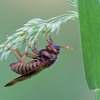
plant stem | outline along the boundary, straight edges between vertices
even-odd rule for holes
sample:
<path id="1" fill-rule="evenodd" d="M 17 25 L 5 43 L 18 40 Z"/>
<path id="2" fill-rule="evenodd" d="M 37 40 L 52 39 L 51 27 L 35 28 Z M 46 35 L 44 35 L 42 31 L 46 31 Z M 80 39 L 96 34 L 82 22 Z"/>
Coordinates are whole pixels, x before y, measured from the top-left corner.
<path id="1" fill-rule="evenodd" d="M 100 100 L 100 89 L 98 89 L 94 91 L 95 96 L 95 100 Z"/>

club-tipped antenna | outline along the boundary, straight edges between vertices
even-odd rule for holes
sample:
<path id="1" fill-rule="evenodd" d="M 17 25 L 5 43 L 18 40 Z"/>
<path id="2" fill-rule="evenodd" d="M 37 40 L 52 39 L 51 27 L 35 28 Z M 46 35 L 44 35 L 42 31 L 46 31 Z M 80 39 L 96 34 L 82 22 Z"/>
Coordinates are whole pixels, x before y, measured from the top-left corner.
<path id="1" fill-rule="evenodd" d="M 73 48 L 69 46 L 59 46 L 60 48 L 64 48 L 69 50 L 73 50 Z"/>

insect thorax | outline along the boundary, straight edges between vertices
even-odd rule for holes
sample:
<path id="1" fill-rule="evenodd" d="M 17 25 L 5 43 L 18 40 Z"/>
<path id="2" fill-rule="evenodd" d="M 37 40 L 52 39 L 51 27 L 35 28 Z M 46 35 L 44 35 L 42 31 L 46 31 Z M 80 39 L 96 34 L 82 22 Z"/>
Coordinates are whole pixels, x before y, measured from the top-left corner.
<path id="1" fill-rule="evenodd" d="M 46 50 L 47 49 L 42 49 L 40 52 L 41 57 L 40 55 L 39 58 L 41 61 L 42 59 L 46 61 L 47 60 L 51 61 L 50 62 L 49 67 L 53 64 L 54 64 L 58 57 L 58 54 L 55 54 L 54 58 L 51 58 L 52 53 L 53 55 L 52 51 Z"/>

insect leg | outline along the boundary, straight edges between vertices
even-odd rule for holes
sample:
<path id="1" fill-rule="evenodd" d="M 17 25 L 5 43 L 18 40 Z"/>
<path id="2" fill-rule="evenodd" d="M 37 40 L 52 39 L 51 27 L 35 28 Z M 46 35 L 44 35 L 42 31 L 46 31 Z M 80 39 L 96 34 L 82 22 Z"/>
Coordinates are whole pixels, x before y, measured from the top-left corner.
<path id="1" fill-rule="evenodd" d="M 18 55 L 16 51 L 17 50 L 15 50 L 4 43 L 3 43 L 5 46 L 13 52 L 19 62 L 20 62 L 20 58 L 19 60 Z"/>
<path id="2" fill-rule="evenodd" d="M 49 34 L 49 38 L 52 43 L 54 43 L 50 35 Z"/>
<path id="3" fill-rule="evenodd" d="M 48 43 L 49 45 L 50 41 L 49 43 L 48 31 L 47 26 L 45 24 L 46 32 L 46 40 Z"/>
<path id="4" fill-rule="evenodd" d="M 35 42 L 34 43 L 34 48 L 32 48 L 28 42 L 27 38 L 26 37 L 26 31 L 24 31 L 25 36 L 24 34 L 26 42 L 26 43 L 31 50 L 36 54 L 39 55 L 39 51 L 37 50 L 37 46 Z"/>
<path id="5" fill-rule="evenodd" d="M 37 45 L 35 41 L 34 43 L 34 48 L 32 48 L 32 50 L 35 54 L 39 55 L 39 51 L 37 49 Z"/>
<path id="6" fill-rule="evenodd" d="M 48 37 L 48 30 L 46 25 L 45 24 L 46 30 L 46 34 L 47 32 L 46 36 L 46 40 L 48 43 L 48 45 L 46 47 L 47 50 L 51 50 L 55 53 L 57 54 L 58 52 L 54 47 L 53 45 L 54 43 L 50 35 Z"/>
<path id="7" fill-rule="evenodd" d="M 51 50 L 50 45 L 50 40 L 49 39 L 47 26 L 45 24 L 46 32 L 46 40 L 48 44 L 46 47 L 47 48 L 45 49 L 50 51 Z"/>
<path id="8" fill-rule="evenodd" d="M 16 51 L 19 56 L 22 57 L 22 55 L 18 49 Z"/>
<path id="9" fill-rule="evenodd" d="M 54 43 L 51 37 L 48 33 L 48 30 L 46 25 L 45 24 L 46 30 L 46 39 L 47 43 L 49 40 L 53 43 Z M 48 35 L 49 35 L 49 36 L 48 37 Z"/>
<path id="10" fill-rule="evenodd" d="M 27 52 L 28 53 L 21 54 L 19 50 L 17 49 L 16 51 L 18 55 L 22 58 L 23 58 L 23 54 L 24 55 L 33 59 L 36 59 L 38 57 L 35 55 L 31 54 Z"/>
<path id="11" fill-rule="evenodd" d="M 17 59 L 19 61 L 18 55 L 21 56 L 21 55 L 18 49 L 17 50 L 12 49 L 12 48 L 3 43 L 7 48 L 10 49 L 12 52 L 14 52 L 15 55 Z M 9 36 L 7 32 L 5 32 L 5 34 L 7 38 Z M 17 55 L 17 54 L 19 54 Z"/>
<path id="12" fill-rule="evenodd" d="M 58 52 L 54 47 L 55 46 L 50 45 L 50 47 L 55 54 L 59 53 Z"/>
<path id="13" fill-rule="evenodd" d="M 21 61 L 24 61 L 26 57 L 31 57 L 29 58 L 35 59 L 38 57 L 34 55 L 27 52 L 28 53 L 21 54 L 19 50 L 16 50 L 18 55 L 21 57 Z"/>
<path id="14" fill-rule="evenodd" d="M 27 56 L 28 57 L 33 59 L 37 59 L 37 56 L 34 55 L 29 53 L 24 53 L 21 57 L 21 62 L 23 62 Z"/>

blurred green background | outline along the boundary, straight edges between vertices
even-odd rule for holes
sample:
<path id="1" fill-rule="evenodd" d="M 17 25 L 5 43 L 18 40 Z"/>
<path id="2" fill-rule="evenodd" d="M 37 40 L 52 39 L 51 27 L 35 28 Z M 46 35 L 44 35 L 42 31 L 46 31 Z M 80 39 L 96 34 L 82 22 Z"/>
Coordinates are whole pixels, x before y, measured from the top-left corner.
<path id="1" fill-rule="evenodd" d="M 58 59 L 56 63 L 51 67 L 50 68 L 43 71 L 34 77 L 25 81 L 19 83 L 11 87 L 6 88 L 4 86 L 6 83 L 19 76 L 10 70 L 9 64 L 17 61 L 13 54 L 11 54 L 7 60 L 0 61 L 0 100 L 94 100 L 94 95 L 92 91 L 90 91 L 88 87 L 86 82 L 85 77 L 82 59 L 81 48 L 78 20 L 76 20 L 72 22 L 67 24 L 63 24 L 58 35 L 54 34 L 52 34 L 52 36 L 56 44 L 61 45 L 68 45 L 74 48 L 74 50 L 73 51 L 69 51 L 64 49 L 62 49 Z M 6 36 L 3 34 L 6 32 L 10 35 L 12 35 L 15 31 L 17 29 L 23 26 L 23 24 L 30 20 L 34 18 L 37 18 L 48 19 L 54 16 L 56 16 L 67 13 L 67 10 L 76 10 L 75 8 L 71 6 L 66 3 L 66 0 L 0 0 L 0 41 L 1 43 L 6 40 Z M 47 43 L 46 44 L 45 38 L 40 37 L 37 42 L 39 50 L 40 49 L 44 48 Z M 21 53 L 24 53 L 24 46 L 20 49 Z M 25 60 L 29 62 L 30 59 Z M 29 52 L 31 52 L 30 49 Z"/>

